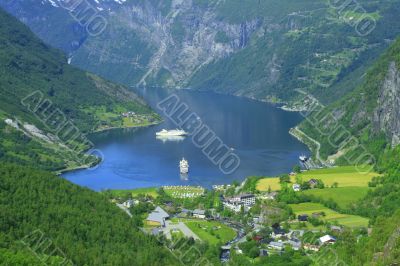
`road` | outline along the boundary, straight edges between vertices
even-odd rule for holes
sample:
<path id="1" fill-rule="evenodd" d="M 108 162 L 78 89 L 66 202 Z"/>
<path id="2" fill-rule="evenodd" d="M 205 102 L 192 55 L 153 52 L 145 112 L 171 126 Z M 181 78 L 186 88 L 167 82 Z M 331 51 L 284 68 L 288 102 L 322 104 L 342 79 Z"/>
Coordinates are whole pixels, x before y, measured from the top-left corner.
<path id="1" fill-rule="evenodd" d="M 119 208 L 126 212 L 127 215 L 132 218 L 132 214 L 130 213 L 129 209 L 128 209 L 124 206 L 121 204 L 116 204 Z"/>
<path id="2" fill-rule="evenodd" d="M 172 230 L 176 229 L 181 231 L 185 236 L 189 238 L 191 237 L 196 240 L 200 240 L 201 239 L 182 222 L 175 223 L 171 223 L 173 222 L 167 220 L 165 223 L 165 227 L 162 230 L 164 234 L 169 239 L 171 239 L 171 230 Z"/>

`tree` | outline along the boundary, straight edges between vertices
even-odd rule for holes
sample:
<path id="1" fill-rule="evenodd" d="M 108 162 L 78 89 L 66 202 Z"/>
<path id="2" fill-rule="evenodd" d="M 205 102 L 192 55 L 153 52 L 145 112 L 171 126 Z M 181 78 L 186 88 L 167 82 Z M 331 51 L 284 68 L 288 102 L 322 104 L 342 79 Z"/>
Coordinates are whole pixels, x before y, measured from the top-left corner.
<path id="1" fill-rule="evenodd" d="M 292 182 L 290 180 L 290 176 L 286 174 L 284 174 L 279 177 L 280 183 L 288 183 Z"/>
<path id="2" fill-rule="evenodd" d="M 301 173 L 301 167 L 299 165 L 295 165 L 293 168 L 293 172 L 297 173 L 297 174 Z"/>

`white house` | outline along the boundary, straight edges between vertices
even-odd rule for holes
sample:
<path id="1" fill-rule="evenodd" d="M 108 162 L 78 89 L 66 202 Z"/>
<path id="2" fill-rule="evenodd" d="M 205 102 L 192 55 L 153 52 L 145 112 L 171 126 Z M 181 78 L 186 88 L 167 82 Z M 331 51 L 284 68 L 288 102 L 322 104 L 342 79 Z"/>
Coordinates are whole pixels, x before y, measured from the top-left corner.
<path id="1" fill-rule="evenodd" d="M 277 250 L 283 250 L 284 246 L 284 243 L 282 242 L 277 242 L 273 241 L 269 243 L 268 246 L 269 248 Z"/>
<path id="2" fill-rule="evenodd" d="M 193 214 L 193 217 L 201 219 L 205 219 L 206 218 L 205 211 L 206 210 L 195 209 L 192 214 Z"/>
<path id="3" fill-rule="evenodd" d="M 326 235 L 324 236 L 323 236 L 319 238 L 319 243 L 320 241 L 321 245 L 328 244 L 332 244 L 336 242 L 336 238 L 330 235 Z"/>
<path id="4" fill-rule="evenodd" d="M 228 201 L 224 201 L 223 203 L 224 207 L 225 207 L 235 212 L 240 212 L 241 210 L 242 205 L 235 202 L 231 203 Z"/>
<path id="5" fill-rule="evenodd" d="M 235 196 L 230 199 L 229 200 L 229 201 L 234 202 L 240 203 L 246 206 L 251 206 L 255 204 L 255 196 L 252 194 L 242 194 Z"/>
<path id="6" fill-rule="evenodd" d="M 130 208 L 135 205 L 139 203 L 139 202 L 138 200 L 134 200 L 130 199 L 126 201 L 123 203 L 123 205 L 124 207 L 129 208 Z"/>
<path id="7" fill-rule="evenodd" d="M 293 186 L 292 187 L 295 192 L 297 192 L 301 190 L 301 188 L 300 184 L 293 184 Z"/>

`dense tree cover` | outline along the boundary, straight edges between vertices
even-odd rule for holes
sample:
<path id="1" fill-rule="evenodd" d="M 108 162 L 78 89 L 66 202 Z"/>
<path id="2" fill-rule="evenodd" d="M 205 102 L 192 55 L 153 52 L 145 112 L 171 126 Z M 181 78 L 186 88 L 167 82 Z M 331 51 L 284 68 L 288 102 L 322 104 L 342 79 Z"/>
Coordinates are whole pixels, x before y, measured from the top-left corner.
<path id="1" fill-rule="evenodd" d="M 69 65 L 65 56 L 59 51 L 48 46 L 41 41 L 23 24 L 0 9 L 0 83 L 0 161 L 4 161 L 36 165 L 44 169 L 56 170 L 66 167 L 71 156 L 66 149 L 46 146 L 36 140 L 31 140 L 10 127 L 5 126 L 4 121 L 7 118 L 34 125 L 45 133 L 52 133 L 59 132 L 60 128 L 77 129 L 82 133 L 89 133 L 103 125 L 118 126 L 122 125 L 121 112 L 133 111 L 139 114 L 150 114 L 154 119 L 158 119 L 138 96 L 119 85 L 114 84 Z M 72 137 L 68 133 L 58 135 L 62 141 L 70 141 Z M 35 95 L 23 104 L 22 100 L 36 91 Z M 25 145 L 26 150 L 21 152 L 21 147 Z M 72 123 L 68 126 L 63 127 L 68 121 Z M 84 148 L 88 148 L 86 144 L 82 144 Z"/>
<path id="2" fill-rule="evenodd" d="M 59 252 L 51 255 L 64 255 L 74 263 L 78 265 L 174 265 L 175 261 L 164 247 L 152 237 L 143 234 L 126 214 L 113 204 L 103 195 L 72 184 L 65 180 L 49 173 L 14 165 L 0 164 L 0 249 L 8 251 L 0 256 L 0 262 L 5 261 L 11 265 L 14 260 L 25 260 L 20 252 L 21 248 L 20 240 L 40 230 L 46 238 L 50 239 Z M 50 249 L 39 255 L 44 256 Z M 27 243 L 37 244 L 31 241 Z M 32 258 L 26 258 L 27 262 Z"/>
<path id="3" fill-rule="evenodd" d="M 259 259 L 251 261 L 250 259 L 240 255 L 236 255 L 233 251 L 232 258 L 229 265 L 236 266 L 245 266 L 249 265 L 258 266 L 288 266 L 286 265 L 295 266 L 300 266 L 315 265 L 312 259 L 308 257 L 303 253 L 299 251 L 295 251 L 288 249 L 282 254 L 271 254 L 268 256 L 262 257 Z"/>

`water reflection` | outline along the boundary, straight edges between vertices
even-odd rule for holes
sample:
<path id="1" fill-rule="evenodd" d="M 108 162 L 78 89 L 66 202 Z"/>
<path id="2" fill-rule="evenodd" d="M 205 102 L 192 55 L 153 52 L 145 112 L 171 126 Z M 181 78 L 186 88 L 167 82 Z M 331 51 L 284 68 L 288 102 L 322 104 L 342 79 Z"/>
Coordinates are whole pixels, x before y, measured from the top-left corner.
<path id="1" fill-rule="evenodd" d="M 174 142 L 180 142 L 184 140 L 186 138 L 183 136 L 156 136 L 156 139 L 162 141 L 164 143 L 169 141 Z"/>

